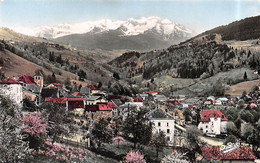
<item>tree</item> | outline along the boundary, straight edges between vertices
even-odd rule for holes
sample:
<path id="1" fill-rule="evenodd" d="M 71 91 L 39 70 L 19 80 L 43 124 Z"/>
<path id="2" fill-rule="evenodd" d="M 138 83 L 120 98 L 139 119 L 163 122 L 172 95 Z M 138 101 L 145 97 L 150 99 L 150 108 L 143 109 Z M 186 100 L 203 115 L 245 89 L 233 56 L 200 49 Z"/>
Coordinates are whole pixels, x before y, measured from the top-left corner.
<path id="1" fill-rule="evenodd" d="M 99 81 L 97 88 L 101 88 L 102 87 L 102 83 L 100 82 Z"/>
<path id="2" fill-rule="evenodd" d="M 259 131 L 253 130 L 253 131 L 247 138 L 247 142 L 252 145 L 252 149 L 255 154 L 257 152 L 259 147 L 260 147 L 260 135 Z"/>
<path id="3" fill-rule="evenodd" d="M 116 72 L 114 72 L 113 75 L 113 77 L 119 80 L 120 80 L 120 77 L 118 73 Z"/>
<path id="4" fill-rule="evenodd" d="M 30 151 L 28 147 L 28 143 L 23 139 L 25 138 L 23 134 L 22 135 L 23 130 L 23 126 L 21 125 L 20 120 L 21 110 L 14 106 L 10 100 L 1 96 L 0 97 L 0 102 L 1 100 L 0 107 L 0 158 L 0 162 L 23 162 L 26 157 L 26 156 Z"/>
<path id="5" fill-rule="evenodd" d="M 55 60 L 54 53 L 53 52 L 49 52 L 49 61 L 54 62 Z"/>
<path id="6" fill-rule="evenodd" d="M 59 104 L 55 104 L 43 103 L 41 106 L 41 108 L 45 109 L 43 111 L 43 115 L 45 118 L 48 124 L 48 134 L 51 138 L 52 136 L 52 144 L 55 142 L 59 135 L 60 136 L 69 136 L 75 132 L 76 130 L 77 132 L 77 128 L 74 124 L 73 118 L 73 114 L 66 109 L 66 108 Z M 59 101 L 56 102 L 59 103 Z"/>
<path id="7" fill-rule="evenodd" d="M 228 122 L 227 125 L 226 130 L 228 135 L 234 135 L 238 137 L 240 136 L 240 134 L 239 130 L 238 130 L 233 122 Z"/>
<path id="8" fill-rule="evenodd" d="M 138 152 L 129 151 L 125 157 L 123 158 L 125 159 L 124 162 L 127 163 L 145 163 L 145 159 L 144 159 L 143 155 L 142 155 Z"/>
<path id="9" fill-rule="evenodd" d="M 190 121 L 191 119 L 192 114 L 190 110 L 189 109 L 185 109 L 183 112 L 184 117 L 186 122 Z"/>
<path id="10" fill-rule="evenodd" d="M 190 127 L 188 128 L 187 128 L 186 132 L 185 137 L 187 148 L 188 150 L 189 148 L 189 152 L 187 153 L 190 159 L 194 161 L 196 159 L 195 154 L 200 151 L 200 147 L 199 144 L 201 143 L 199 137 L 200 135 L 201 137 L 201 132 L 199 131 L 197 127 Z"/>
<path id="11" fill-rule="evenodd" d="M 86 79 L 86 72 L 81 69 L 80 69 L 77 74 L 78 74 L 78 75 L 81 81 L 82 80 Z"/>
<path id="12" fill-rule="evenodd" d="M 129 109 L 128 115 L 126 119 L 123 124 L 122 130 L 125 138 L 128 140 L 133 142 L 134 144 L 134 148 L 136 148 L 136 144 L 139 143 L 144 144 L 148 144 L 150 141 L 152 134 L 152 128 L 151 124 L 148 123 L 148 118 L 144 116 L 147 112 L 147 110 L 143 109 L 139 111 L 135 108 L 130 110 Z"/>
<path id="13" fill-rule="evenodd" d="M 246 79 L 247 81 L 247 73 L 245 72 L 243 77 L 245 81 Z"/>
<path id="14" fill-rule="evenodd" d="M 53 75 L 49 75 L 47 76 L 45 81 L 47 81 L 45 82 L 49 84 L 52 83 L 56 83 L 57 82 L 56 77 L 54 73 L 51 74 Z"/>
<path id="15" fill-rule="evenodd" d="M 100 119 L 98 123 L 94 123 L 94 127 L 92 131 L 92 136 L 93 134 L 94 138 L 98 140 L 98 146 L 102 146 L 101 145 L 102 142 L 107 143 L 111 142 L 112 137 L 112 133 L 108 128 L 108 126 L 109 122 L 102 118 L 103 119 Z"/>
<path id="16" fill-rule="evenodd" d="M 56 62 L 61 64 L 62 65 L 63 64 L 63 60 L 62 59 L 61 54 L 56 58 Z"/>
<path id="17" fill-rule="evenodd" d="M 122 144 L 124 142 L 124 138 L 120 136 L 115 137 L 113 138 L 113 142 L 118 144 L 118 148 L 119 148 L 119 144 Z"/>
<path id="18" fill-rule="evenodd" d="M 41 118 L 41 114 L 39 113 L 32 113 L 34 114 L 29 114 L 21 118 L 21 123 L 25 126 L 23 130 L 23 134 L 24 132 L 27 136 L 28 137 L 24 140 L 28 140 L 30 148 L 38 149 L 43 143 L 44 140 L 46 135 L 47 135 L 47 129 L 48 127 L 44 119 Z"/>
<path id="19" fill-rule="evenodd" d="M 156 156 L 158 160 L 158 157 L 159 151 L 163 151 L 163 147 L 167 146 L 168 142 L 167 142 L 165 133 L 162 131 L 160 131 L 160 132 L 153 135 L 150 142 L 150 145 L 156 148 Z"/>

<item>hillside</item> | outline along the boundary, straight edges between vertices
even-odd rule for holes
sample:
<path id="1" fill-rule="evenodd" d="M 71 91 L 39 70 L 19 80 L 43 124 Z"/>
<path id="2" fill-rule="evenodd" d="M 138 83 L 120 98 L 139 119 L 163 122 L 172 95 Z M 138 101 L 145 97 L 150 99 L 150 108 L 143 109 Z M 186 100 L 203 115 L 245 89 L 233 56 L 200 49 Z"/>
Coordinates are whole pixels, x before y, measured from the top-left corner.
<path id="1" fill-rule="evenodd" d="M 6 40 L 15 41 L 15 42 L 19 41 L 32 42 L 47 42 L 47 40 L 42 38 L 34 37 L 21 34 L 7 28 L 0 27 L 0 38 Z"/>
<path id="2" fill-rule="evenodd" d="M 260 37 L 260 16 L 254 16 L 256 17 L 251 17 L 247 18 L 237 21 L 231 23 L 227 25 L 220 26 L 213 29 L 207 31 L 197 36 L 205 35 L 206 34 L 215 34 L 213 33 L 221 34 L 223 40 L 234 40 L 241 41 L 255 39 L 259 39 Z"/>
<path id="3" fill-rule="evenodd" d="M 174 45 L 165 50 L 157 50 L 144 53 L 134 52 L 128 52 L 108 63 L 109 64 L 120 69 L 121 75 L 131 82 L 138 85 L 140 90 L 146 90 L 155 89 L 168 94 L 171 92 L 176 91 L 175 93 L 191 95 L 195 96 L 210 93 L 217 81 L 222 84 L 227 85 L 231 85 L 244 81 L 243 76 L 246 71 L 249 80 L 258 78 L 258 76 L 252 77 L 251 74 L 255 71 L 259 71 L 258 63 L 260 62 L 260 59 L 256 52 L 252 52 L 248 50 L 241 49 L 239 50 L 225 44 L 221 40 L 220 35 L 216 34 L 206 35 L 196 38 L 188 42 L 177 45 Z M 225 80 L 220 79 L 221 75 L 226 76 Z M 181 79 L 181 83 L 175 82 Z M 232 72 L 238 75 L 232 75 Z"/>

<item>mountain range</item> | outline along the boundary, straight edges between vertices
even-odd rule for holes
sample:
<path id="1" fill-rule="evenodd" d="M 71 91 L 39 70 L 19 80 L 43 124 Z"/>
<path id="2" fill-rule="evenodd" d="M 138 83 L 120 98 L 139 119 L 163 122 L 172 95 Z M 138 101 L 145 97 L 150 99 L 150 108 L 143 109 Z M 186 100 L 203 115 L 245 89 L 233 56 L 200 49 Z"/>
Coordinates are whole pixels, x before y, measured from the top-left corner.
<path id="1" fill-rule="evenodd" d="M 73 46 L 82 49 L 92 49 L 115 50 L 121 49 L 138 50 L 145 50 L 166 48 L 173 44 L 176 44 L 189 38 L 194 36 L 194 32 L 181 25 L 175 23 L 168 19 L 164 19 L 159 17 L 150 16 L 152 17 L 143 17 L 140 19 L 135 19 L 131 18 L 125 21 L 119 21 L 107 19 L 86 22 L 74 24 L 61 24 L 53 26 L 48 26 L 40 27 L 30 30 L 23 28 L 13 29 L 24 34 L 47 38 L 48 39 L 52 39 L 57 42 Z"/>

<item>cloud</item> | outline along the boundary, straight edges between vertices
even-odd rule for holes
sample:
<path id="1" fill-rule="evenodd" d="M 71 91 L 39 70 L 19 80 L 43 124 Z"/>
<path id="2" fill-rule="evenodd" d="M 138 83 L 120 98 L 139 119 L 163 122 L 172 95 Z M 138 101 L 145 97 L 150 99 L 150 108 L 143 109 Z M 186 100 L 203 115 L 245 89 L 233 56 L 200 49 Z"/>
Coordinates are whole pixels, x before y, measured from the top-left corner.
<path id="1" fill-rule="evenodd" d="M 0 2 L 3 2 L 5 0 L 0 0 Z"/>

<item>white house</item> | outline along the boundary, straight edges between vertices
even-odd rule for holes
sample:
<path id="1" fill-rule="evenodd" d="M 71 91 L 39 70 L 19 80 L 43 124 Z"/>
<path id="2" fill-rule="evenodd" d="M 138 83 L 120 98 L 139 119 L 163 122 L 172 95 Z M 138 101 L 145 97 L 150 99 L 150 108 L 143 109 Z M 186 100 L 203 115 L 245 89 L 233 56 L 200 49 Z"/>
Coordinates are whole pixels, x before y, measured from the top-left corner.
<path id="1" fill-rule="evenodd" d="M 204 110 L 202 111 L 201 112 L 201 121 L 198 126 L 198 127 L 203 133 L 204 134 L 211 136 L 214 136 L 219 135 L 223 133 L 226 133 L 226 129 L 228 120 L 227 119 L 224 115 L 220 110 Z"/>
<path id="2" fill-rule="evenodd" d="M 23 101 L 23 93 L 22 84 L 14 79 L 12 78 L 8 78 L 10 79 L 6 79 L 0 82 L 0 94 L 6 97 L 10 98 L 11 101 L 20 108 L 22 107 Z"/>
<path id="3" fill-rule="evenodd" d="M 147 116 L 152 123 L 154 124 L 153 133 L 160 133 L 158 132 L 163 131 L 165 134 L 168 141 L 168 144 L 171 145 L 173 144 L 174 140 L 175 122 L 174 118 L 169 114 L 162 110 L 158 108 L 156 108 L 148 113 Z"/>

